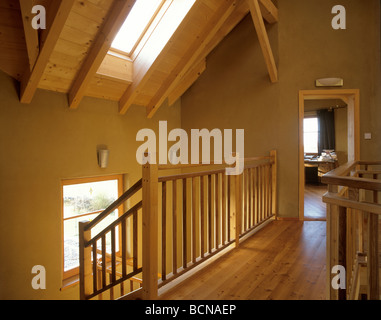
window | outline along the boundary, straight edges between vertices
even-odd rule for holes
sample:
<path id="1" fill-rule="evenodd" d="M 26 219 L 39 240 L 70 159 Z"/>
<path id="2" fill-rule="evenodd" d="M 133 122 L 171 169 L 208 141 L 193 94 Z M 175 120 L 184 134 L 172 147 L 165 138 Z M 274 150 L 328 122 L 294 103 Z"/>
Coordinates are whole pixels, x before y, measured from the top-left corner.
<path id="1" fill-rule="evenodd" d="M 304 121 L 304 152 L 307 153 L 318 153 L 318 119 L 317 117 L 314 117 L 310 118 L 305 118 Z"/>
<path id="2" fill-rule="evenodd" d="M 164 1 L 160 0 L 137 0 L 134 5 L 126 20 L 122 26 L 119 32 L 115 38 L 112 44 L 112 48 L 123 52 L 129 55 L 147 30 L 150 26 L 161 7 Z"/>
<path id="3" fill-rule="evenodd" d="M 196 1 L 194 0 L 136 0 L 134 5 L 121 28 L 115 38 L 111 46 L 111 50 L 124 55 L 128 56 L 134 60 L 138 56 L 142 49 L 148 44 L 151 52 L 159 53 L 164 47 Z"/>
<path id="4" fill-rule="evenodd" d="M 64 279 L 75 275 L 79 273 L 79 247 L 78 224 L 81 221 L 88 221 L 93 219 L 98 215 L 119 197 L 123 194 L 123 175 L 117 175 L 115 176 L 67 180 L 62 181 L 63 226 L 63 261 Z M 119 214 L 117 209 L 91 230 L 92 236 L 96 235 L 108 224 L 118 218 Z M 106 239 L 107 247 L 110 247 L 109 240 Z"/>

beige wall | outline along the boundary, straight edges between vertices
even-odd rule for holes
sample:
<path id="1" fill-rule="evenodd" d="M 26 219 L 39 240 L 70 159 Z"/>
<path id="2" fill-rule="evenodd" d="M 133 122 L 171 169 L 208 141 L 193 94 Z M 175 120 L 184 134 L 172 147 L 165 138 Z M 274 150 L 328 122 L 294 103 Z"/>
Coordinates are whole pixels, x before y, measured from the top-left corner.
<path id="1" fill-rule="evenodd" d="M 367 141 L 361 140 L 361 156 L 365 159 L 381 159 L 381 154 L 379 78 L 380 5 L 378 0 L 360 1 L 341 1 L 347 10 L 347 30 L 334 30 L 331 26 L 332 15 L 331 8 L 338 3 L 330 0 L 290 0 L 278 1 L 279 21 L 276 25 L 268 26 L 268 32 L 279 70 L 279 81 L 276 85 L 270 83 L 251 17 L 247 16 L 242 22 L 219 46 L 207 59 L 207 70 L 182 98 L 182 125 L 184 129 L 199 128 L 245 128 L 245 154 L 249 156 L 262 155 L 274 148 L 278 149 L 279 169 L 278 173 L 279 189 L 279 215 L 285 217 L 298 217 L 298 91 L 304 89 L 314 89 L 315 79 L 326 77 L 344 77 L 344 88 L 360 88 L 361 98 L 361 136 L 368 131 L 373 133 L 373 140 Z"/>
<path id="2" fill-rule="evenodd" d="M 141 176 L 141 170 L 135 158 L 136 151 L 141 142 L 136 142 L 136 132 L 144 128 L 158 129 L 158 120 L 167 120 L 169 130 L 180 127 L 180 106 L 162 107 L 152 121 L 146 118 L 144 108 L 135 106 L 124 116 L 118 115 L 116 103 L 85 97 L 78 110 L 68 110 L 67 97 L 62 94 L 38 90 L 31 105 L 23 105 L 18 102 L 17 84 L 8 76 L 0 71 L 0 90 L 1 94 L 0 109 L 0 201 L 1 205 L 0 224 L 0 299 L 78 299 L 78 286 L 60 292 L 61 282 L 61 179 L 115 174 L 123 173 L 128 175 L 130 183 L 136 182 Z M 47 270 L 47 290 L 33 290 L 31 286 L 32 275 L 31 270 L 34 265 L 43 265 Z M 97 162 L 97 146 L 101 144 L 107 145 L 110 151 L 109 165 L 107 169 L 99 169 Z"/>

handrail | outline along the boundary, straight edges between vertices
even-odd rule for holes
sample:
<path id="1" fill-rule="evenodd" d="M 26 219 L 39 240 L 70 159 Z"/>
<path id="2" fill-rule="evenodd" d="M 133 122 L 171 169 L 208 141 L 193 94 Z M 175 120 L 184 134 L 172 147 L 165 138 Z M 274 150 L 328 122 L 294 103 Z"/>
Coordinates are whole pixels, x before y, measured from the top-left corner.
<path id="1" fill-rule="evenodd" d="M 353 161 L 344 165 L 329 172 L 322 177 L 322 182 L 326 184 L 335 185 L 346 186 L 352 188 L 356 188 L 377 191 L 381 191 L 381 181 L 360 177 L 348 176 L 355 167 L 359 165 L 381 165 L 381 162 L 375 161 L 367 162 L 369 161 Z M 367 171 L 361 170 L 361 174 L 377 174 L 377 172 Z M 354 173 L 358 172 L 357 169 Z"/>
<path id="2" fill-rule="evenodd" d="M 204 167 L 216 165 L 220 165 L 224 167 L 225 168 L 231 167 L 231 165 L 227 165 L 222 163 L 222 161 L 217 162 L 213 161 L 208 162 L 210 163 L 187 164 L 166 164 L 158 165 L 158 170 L 167 170 L 184 169 L 198 167 Z M 241 161 L 246 162 L 257 161 L 266 160 L 270 160 L 273 158 L 270 156 L 259 156 L 257 157 L 244 158 L 237 161 Z"/>
<path id="3" fill-rule="evenodd" d="M 85 248 L 89 246 L 98 240 L 121 222 L 129 217 L 134 214 L 137 210 L 141 209 L 142 205 L 142 201 L 141 201 L 127 211 L 117 219 L 115 220 L 105 228 L 92 238 L 85 244 Z"/>
<path id="4" fill-rule="evenodd" d="M 86 231 L 87 231 L 92 228 L 100 222 L 105 218 L 106 218 L 108 214 L 112 212 L 116 209 L 123 203 L 126 201 L 142 188 L 142 179 L 141 179 L 130 188 L 120 197 L 115 201 L 100 214 L 88 224 L 86 225 L 85 230 Z"/>
<path id="5" fill-rule="evenodd" d="M 379 205 L 367 202 L 362 202 L 351 200 L 349 200 L 339 196 L 336 196 L 328 192 L 328 193 L 324 194 L 323 198 L 325 203 L 338 205 L 344 207 L 371 213 L 379 215 L 381 215 L 381 205 Z"/>

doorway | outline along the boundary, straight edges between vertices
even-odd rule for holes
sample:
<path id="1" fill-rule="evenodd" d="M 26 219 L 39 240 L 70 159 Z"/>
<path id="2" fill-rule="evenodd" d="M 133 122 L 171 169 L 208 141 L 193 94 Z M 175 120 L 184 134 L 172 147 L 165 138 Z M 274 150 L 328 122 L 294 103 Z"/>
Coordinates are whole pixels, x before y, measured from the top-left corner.
<path id="1" fill-rule="evenodd" d="M 328 89 L 324 90 L 303 90 L 299 91 L 299 220 L 325 220 L 322 210 L 325 212 L 325 206 L 320 199 L 325 192 L 324 185 L 313 189 L 305 185 L 306 178 L 304 140 L 304 130 L 305 108 L 310 102 L 319 100 L 328 102 L 334 100 L 341 101 L 346 105 L 347 121 L 347 161 L 359 160 L 359 145 L 360 139 L 359 132 L 359 102 L 360 94 L 358 89 Z M 313 207 L 314 212 L 322 212 L 315 216 L 312 214 L 305 215 L 305 195 L 307 196 L 308 205 Z M 310 209 L 307 205 L 306 209 Z"/>

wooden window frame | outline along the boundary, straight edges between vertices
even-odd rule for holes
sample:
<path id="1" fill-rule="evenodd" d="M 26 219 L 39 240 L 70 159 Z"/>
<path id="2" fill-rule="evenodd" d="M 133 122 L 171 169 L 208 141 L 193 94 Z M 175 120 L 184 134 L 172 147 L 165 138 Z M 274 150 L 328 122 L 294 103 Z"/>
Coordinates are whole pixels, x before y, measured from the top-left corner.
<path id="1" fill-rule="evenodd" d="M 124 189 L 124 174 L 117 174 L 113 175 L 95 177 L 79 178 L 69 179 L 65 179 L 61 180 L 61 247 L 62 269 L 62 277 L 63 281 L 64 281 L 70 278 L 75 277 L 79 275 L 79 267 L 74 268 L 66 271 L 64 269 L 65 258 L 64 257 L 64 211 L 63 190 L 64 186 L 71 185 L 105 181 L 118 180 L 118 198 L 123 195 Z M 79 217 L 83 216 L 84 218 L 89 215 L 98 214 L 104 210 L 100 210 L 98 211 L 85 213 L 77 216 Z M 124 213 L 119 210 L 118 215 L 122 215 Z"/>
<path id="2" fill-rule="evenodd" d="M 161 20 L 168 8 L 172 3 L 173 0 L 171 0 L 169 5 L 165 5 L 168 0 L 162 0 L 157 9 L 154 13 L 144 29 L 138 38 L 131 50 L 128 52 L 111 47 L 109 51 L 125 56 L 129 58 L 134 59 L 138 54 L 136 52 L 138 47 L 143 47 L 145 43 L 149 38 L 156 27 Z M 144 44 L 142 42 L 144 38 Z"/>

